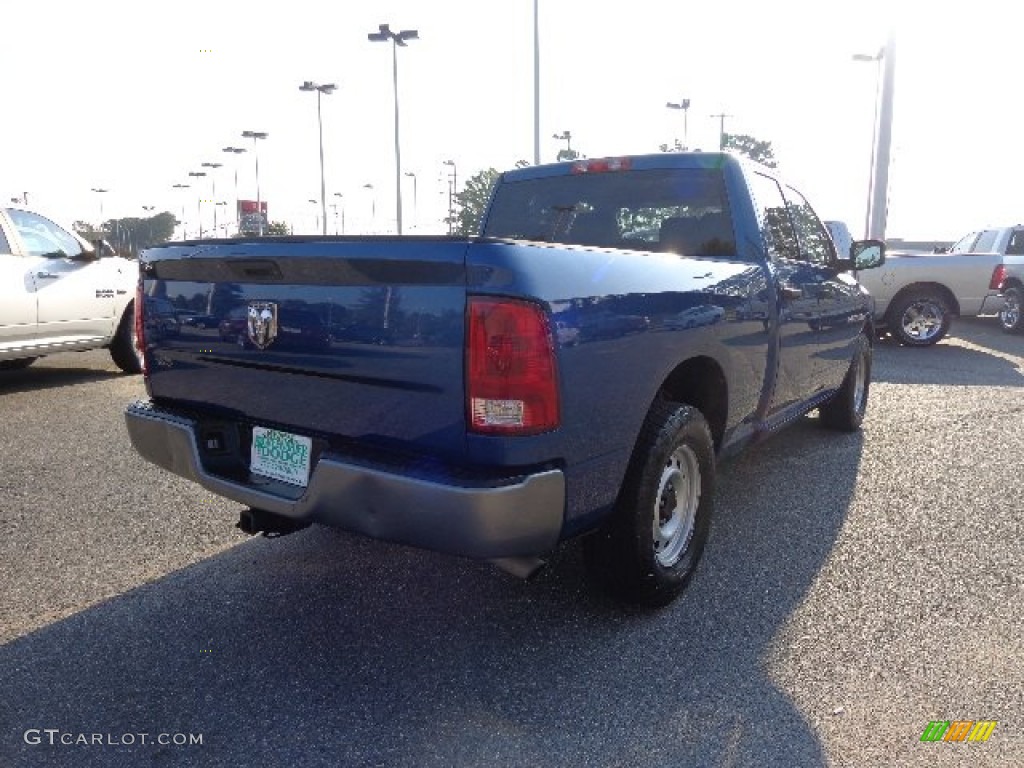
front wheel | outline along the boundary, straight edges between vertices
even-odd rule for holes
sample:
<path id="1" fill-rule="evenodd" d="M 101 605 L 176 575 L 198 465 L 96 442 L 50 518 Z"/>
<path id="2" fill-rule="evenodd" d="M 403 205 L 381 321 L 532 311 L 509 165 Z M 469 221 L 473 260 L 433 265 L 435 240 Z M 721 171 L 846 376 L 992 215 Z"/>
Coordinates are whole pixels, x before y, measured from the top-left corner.
<path id="1" fill-rule="evenodd" d="M 1004 303 L 999 313 L 999 321 L 1004 332 L 1017 334 L 1024 333 L 1024 319 L 1021 315 L 1022 291 L 1021 287 L 1013 286 L 1004 291 Z"/>
<path id="2" fill-rule="evenodd" d="M 867 337 L 863 334 L 858 337 L 854 356 L 840 389 L 828 402 L 818 408 L 822 425 L 840 431 L 854 432 L 861 427 L 866 411 L 870 382 L 872 355 L 872 347 Z"/>
<path id="3" fill-rule="evenodd" d="M 666 606 L 683 591 L 695 571 L 707 538 L 712 513 L 715 473 L 714 445 L 707 422 L 697 408 L 659 400 L 648 415 L 633 455 L 613 513 L 603 528 L 584 541 L 584 553 L 589 574 L 607 590 L 629 603 L 650 607 Z"/>
<path id="4" fill-rule="evenodd" d="M 135 374 L 142 372 L 142 362 L 141 355 L 138 349 L 135 332 L 134 313 L 134 306 L 131 302 L 124 311 L 114 339 L 110 346 L 110 354 L 113 361 L 124 373 Z"/>
<path id="5" fill-rule="evenodd" d="M 922 291 L 909 293 L 898 299 L 891 305 L 887 314 L 887 323 L 892 334 L 903 345 L 920 347 L 933 345 L 942 339 L 948 332 L 952 318 L 951 313 L 942 297 L 930 292 Z"/>

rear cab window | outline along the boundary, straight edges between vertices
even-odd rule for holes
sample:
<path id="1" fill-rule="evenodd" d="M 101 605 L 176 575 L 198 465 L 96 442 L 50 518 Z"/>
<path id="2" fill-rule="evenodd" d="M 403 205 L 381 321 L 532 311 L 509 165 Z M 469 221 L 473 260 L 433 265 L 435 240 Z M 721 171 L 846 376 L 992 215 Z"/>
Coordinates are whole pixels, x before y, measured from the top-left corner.
<path id="1" fill-rule="evenodd" d="M 670 252 L 691 256 L 716 256 L 737 258 L 732 215 L 721 170 L 705 168 L 676 168 L 569 174 L 503 182 L 496 189 L 482 235 L 492 237 L 610 248 Z"/>

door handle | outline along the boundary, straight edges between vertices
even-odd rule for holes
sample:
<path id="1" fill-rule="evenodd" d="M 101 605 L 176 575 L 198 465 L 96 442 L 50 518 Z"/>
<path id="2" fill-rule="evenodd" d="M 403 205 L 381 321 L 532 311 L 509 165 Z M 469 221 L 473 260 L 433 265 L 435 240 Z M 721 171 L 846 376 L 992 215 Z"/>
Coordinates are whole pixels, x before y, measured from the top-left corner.
<path id="1" fill-rule="evenodd" d="M 803 297 L 803 292 L 799 287 L 786 283 L 781 283 L 779 286 L 779 291 L 782 297 L 786 299 L 795 300 L 799 299 Z"/>
<path id="2" fill-rule="evenodd" d="M 59 274 L 52 273 L 44 270 L 35 273 L 35 277 L 43 279 L 55 279 L 59 278 Z"/>

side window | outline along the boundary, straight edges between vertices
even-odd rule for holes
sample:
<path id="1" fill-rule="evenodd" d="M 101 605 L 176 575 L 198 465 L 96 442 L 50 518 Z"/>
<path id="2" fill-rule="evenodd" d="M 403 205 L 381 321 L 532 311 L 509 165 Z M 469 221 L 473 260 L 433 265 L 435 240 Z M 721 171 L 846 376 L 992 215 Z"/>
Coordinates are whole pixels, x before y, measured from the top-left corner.
<path id="1" fill-rule="evenodd" d="M 961 253 L 970 252 L 975 241 L 978 238 L 979 232 L 973 232 L 958 240 L 950 249 L 949 253 Z"/>
<path id="2" fill-rule="evenodd" d="M 8 213 L 30 256 L 58 256 L 75 257 L 83 252 L 82 246 L 71 234 L 49 220 L 35 213 L 16 209 L 8 209 Z"/>
<path id="3" fill-rule="evenodd" d="M 827 231 L 805 198 L 797 190 L 787 186 L 785 192 L 787 203 L 798 237 L 802 261 L 803 260 L 818 266 L 827 266 L 836 260 L 834 245 Z"/>
<path id="4" fill-rule="evenodd" d="M 772 260 L 784 259 L 793 260 L 799 259 L 799 246 L 785 199 L 777 182 L 773 179 L 755 172 L 750 178 L 755 203 L 761 214 L 763 235 L 769 255 Z"/>
<path id="5" fill-rule="evenodd" d="M 1024 255 L 1024 230 L 1020 229 L 1016 229 L 1011 234 L 1006 250 L 1006 255 Z"/>
<path id="6" fill-rule="evenodd" d="M 0 226 L 0 255 L 5 254 L 11 254 L 11 248 L 2 228 Z"/>
<path id="7" fill-rule="evenodd" d="M 971 252 L 980 253 L 985 253 L 993 251 L 999 230 L 985 230 L 971 249 Z"/>

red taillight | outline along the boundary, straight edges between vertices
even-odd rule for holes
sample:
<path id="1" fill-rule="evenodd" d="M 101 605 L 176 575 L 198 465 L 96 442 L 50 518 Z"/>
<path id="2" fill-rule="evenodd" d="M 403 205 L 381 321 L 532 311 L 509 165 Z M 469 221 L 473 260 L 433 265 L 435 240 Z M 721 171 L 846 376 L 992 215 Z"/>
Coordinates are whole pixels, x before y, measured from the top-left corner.
<path id="1" fill-rule="evenodd" d="M 468 423 L 471 431 L 492 434 L 527 435 L 558 428 L 560 417 L 554 347 L 546 314 L 541 307 L 528 302 L 510 299 L 473 297 L 469 299 L 467 315 L 467 387 Z"/>
<path id="2" fill-rule="evenodd" d="M 572 173 L 576 174 L 623 171 L 631 169 L 631 163 L 629 158 L 604 158 L 602 159 L 586 160 L 575 163 L 572 168 Z"/>
<path id="3" fill-rule="evenodd" d="M 990 282 L 989 287 L 990 290 L 994 290 L 1001 291 L 1003 283 L 1006 278 L 1006 267 L 1001 264 L 994 268 Z"/>
<path id="4" fill-rule="evenodd" d="M 142 365 L 142 375 L 148 375 L 148 370 L 145 352 L 146 345 L 145 340 L 144 298 L 143 281 L 140 277 L 137 287 L 134 305 L 134 317 L 135 343 Z"/>

